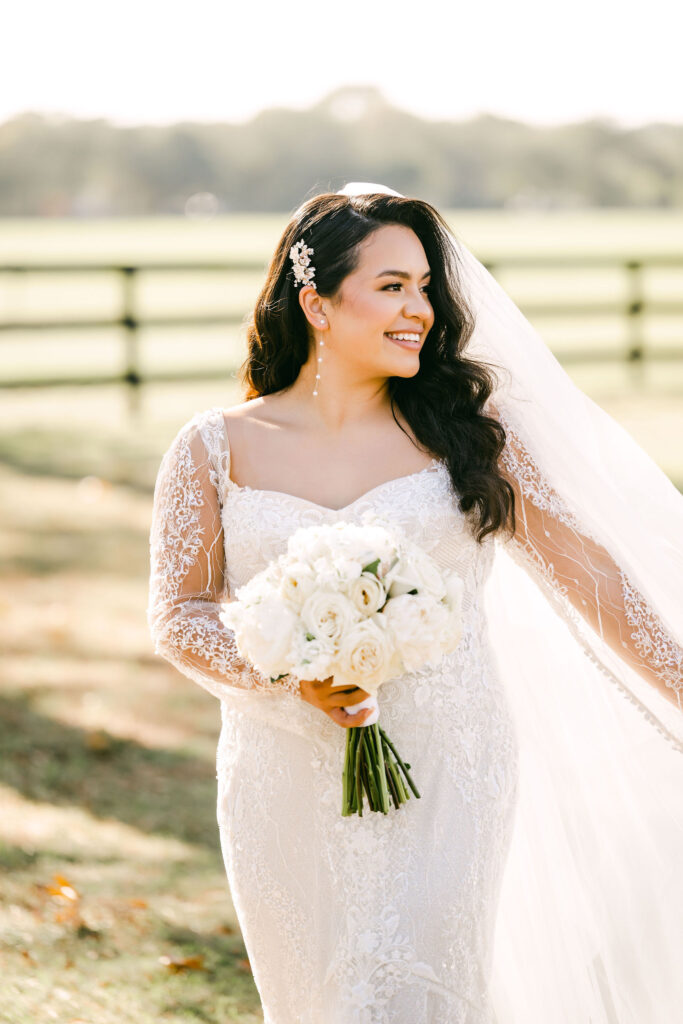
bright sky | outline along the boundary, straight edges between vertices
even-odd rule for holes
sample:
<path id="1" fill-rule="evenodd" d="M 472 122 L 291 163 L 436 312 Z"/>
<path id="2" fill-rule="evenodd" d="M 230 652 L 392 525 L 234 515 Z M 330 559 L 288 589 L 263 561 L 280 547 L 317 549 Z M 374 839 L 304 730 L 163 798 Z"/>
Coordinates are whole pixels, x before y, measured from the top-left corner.
<path id="1" fill-rule="evenodd" d="M 120 0 L 106 4 L 85 0 L 22 0 L 5 8 L 0 56 L 0 121 L 26 110 L 105 118 L 128 124 L 183 120 L 241 121 L 270 106 L 306 107 L 341 85 L 376 85 L 392 103 L 429 118 L 465 118 L 484 111 L 544 125 L 605 115 L 626 126 L 656 120 L 683 122 L 683 79 L 680 34 L 676 25 L 679 5 L 671 0 L 653 0 L 633 6 L 611 0 L 574 0 L 560 5 L 543 0 L 385 0 L 351 0 L 333 4 L 287 0 L 195 0 L 177 5 L 170 0 Z"/>

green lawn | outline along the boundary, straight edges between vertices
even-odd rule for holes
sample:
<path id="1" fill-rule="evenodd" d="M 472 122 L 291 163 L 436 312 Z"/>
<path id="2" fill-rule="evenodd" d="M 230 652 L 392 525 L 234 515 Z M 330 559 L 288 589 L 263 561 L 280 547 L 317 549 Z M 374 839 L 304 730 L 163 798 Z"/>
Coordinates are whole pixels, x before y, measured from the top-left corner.
<path id="1" fill-rule="evenodd" d="M 160 444 L 139 443 L 104 429 L 86 445 L 73 427 L 51 436 L 42 429 L 2 432 L 0 470 L 0 646 L 4 651 L 0 723 L 0 893 L 0 930 L 4 952 L 0 984 L 0 1019 L 17 1024 L 93 1022 L 99 1024 L 205 1021 L 255 1024 L 263 1018 L 232 904 L 220 853 L 215 812 L 215 749 L 220 721 L 218 702 L 152 654 L 145 619 L 150 491 Z"/>

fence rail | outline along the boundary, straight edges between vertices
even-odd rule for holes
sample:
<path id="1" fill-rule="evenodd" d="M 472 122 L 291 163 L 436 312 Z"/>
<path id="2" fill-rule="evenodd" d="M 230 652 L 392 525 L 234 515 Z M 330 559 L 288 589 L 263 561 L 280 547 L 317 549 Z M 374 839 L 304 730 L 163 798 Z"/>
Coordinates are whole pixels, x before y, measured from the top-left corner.
<path id="1" fill-rule="evenodd" d="M 234 371 L 233 366 L 205 367 L 192 371 L 142 373 L 140 366 L 140 327 L 226 326 L 242 324 L 244 316 L 233 312 L 184 315 L 140 316 L 138 309 L 138 284 L 141 273 L 264 273 L 263 261 L 201 261 L 197 262 L 151 262 L 142 264 L 80 263 L 0 264 L 0 275 L 117 275 L 120 282 L 121 314 L 111 318 L 46 319 L 0 319 L 0 347 L 3 334 L 22 332 L 78 331 L 121 328 L 124 359 L 121 372 L 0 379 L 1 388 L 31 388 L 120 384 L 129 387 L 132 400 L 142 384 L 208 380 Z M 683 256 L 651 256 L 641 259 L 586 256 L 536 256 L 516 255 L 483 262 L 491 274 L 510 269 L 620 269 L 626 277 L 626 295 L 622 301 L 523 303 L 523 313 L 529 318 L 555 316 L 579 319 L 586 316 L 615 315 L 625 316 L 627 325 L 626 344 L 622 350 L 596 347 L 554 352 L 561 364 L 626 362 L 639 370 L 645 362 L 683 360 L 683 339 L 680 347 L 659 348 L 645 344 L 643 318 L 646 313 L 683 316 L 683 300 L 652 300 L 645 297 L 644 272 L 651 269 L 683 269 Z"/>

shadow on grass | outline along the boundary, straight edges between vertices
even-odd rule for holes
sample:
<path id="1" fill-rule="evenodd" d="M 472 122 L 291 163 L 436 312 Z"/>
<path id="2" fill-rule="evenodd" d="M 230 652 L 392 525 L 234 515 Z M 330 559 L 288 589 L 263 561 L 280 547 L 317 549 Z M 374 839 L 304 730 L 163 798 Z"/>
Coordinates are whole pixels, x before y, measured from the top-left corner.
<path id="1" fill-rule="evenodd" d="M 115 819 L 145 833 L 171 837 L 188 843 L 215 849 L 219 848 L 216 820 L 216 774 L 213 765 L 191 755 L 147 748 L 133 741 L 109 737 L 102 749 L 90 749 L 88 732 L 36 712 L 26 696 L 6 697 L 0 697 L 0 781 L 28 799 L 53 805 L 81 807 L 99 819 Z"/>

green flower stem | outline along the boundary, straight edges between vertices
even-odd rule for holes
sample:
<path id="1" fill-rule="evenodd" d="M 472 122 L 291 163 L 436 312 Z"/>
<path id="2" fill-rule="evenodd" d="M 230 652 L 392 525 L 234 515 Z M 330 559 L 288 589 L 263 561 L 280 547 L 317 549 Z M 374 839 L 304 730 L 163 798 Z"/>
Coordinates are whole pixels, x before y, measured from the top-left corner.
<path id="1" fill-rule="evenodd" d="M 388 813 L 392 802 L 396 809 L 410 798 L 410 792 L 404 781 L 404 776 L 413 792 L 419 799 L 419 793 L 410 776 L 407 765 L 403 762 L 392 743 L 376 722 L 374 726 L 359 726 L 348 729 L 347 734 L 343 772 L 342 815 L 347 816 L 357 812 L 362 817 L 365 791 L 371 811 Z"/>
<path id="2" fill-rule="evenodd" d="M 378 803 L 378 795 L 374 775 L 372 771 L 372 767 L 368 760 L 366 750 L 366 755 L 362 760 L 361 772 L 371 810 L 376 810 Z"/>
<path id="3" fill-rule="evenodd" d="M 376 747 L 374 734 L 371 727 L 366 727 L 366 734 L 367 758 L 369 770 L 372 774 L 376 796 L 375 805 L 373 809 L 386 813 L 387 808 L 383 799 L 380 768 L 378 761 L 378 753 Z"/>
<path id="4" fill-rule="evenodd" d="M 376 756 L 370 727 L 363 727 L 365 746 L 365 761 L 368 771 L 372 776 L 377 794 L 379 795 L 380 791 L 379 780 L 377 773 Z"/>
<path id="5" fill-rule="evenodd" d="M 398 764 L 399 765 L 415 796 L 420 798 L 420 794 L 412 780 L 410 775 L 404 763 L 397 752 L 394 746 L 382 729 L 378 727 L 380 735 L 394 755 Z"/>
<path id="6" fill-rule="evenodd" d="M 356 753 L 355 766 L 355 795 L 357 799 L 357 811 L 361 817 L 363 813 L 363 796 L 361 774 L 360 765 L 361 767 L 361 759 L 364 745 L 361 737 L 359 741 Z"/>
<path id="7" fill-rule="evenodd" d="M 342 815 L 347 816 L 353 813 L 356 807 L 355 778 L 355 764 L 358 741 L 357 729 L 347 729 L 345 760 L 343 776 L 345 788 L 343 799 Z"/>
<path id="8" fill-rule="evenodd" d="M 351 781 L 350 772 L 352 740 L 349 734 L 352 730 L 347 730 L 344 765 L 342 779 L 343 783 L 342 806 L 342 816 L 347 816 L 351 813 L 350 808 L 350 787 Z"/>
<path id="9" fill-rule="evenodd" d="M 402 802 L 397 784 L 398 780 L 396 776 L 396 767 L 390 762 L 387 763 L 387 780 L 390 793 L 395 807 L 398 808 L 401 802 Z"/>
<path id="10" fill-rule="evenodd" d="M 375 756 L 374 760 L 377 766 L 377 770 L 379 777 L 379 787 L 381 798 L 381 804 L 383 812 L 387 814 L 389 807 L 389 798 L 385 767 L 385 759 L 383 755 L 382 744 L 378 724 L 376 723 L 371 727 Z"/>
<path id="11" fill-rule="evenodd" d="M 392 777 L 399 802 L 402 803 L 406 802 L 410 795 L 405 786 L 402 780 L 399 768 L 393 756 L 388 748 L 385 748 L 388 773 L 388 777 Z"/>

